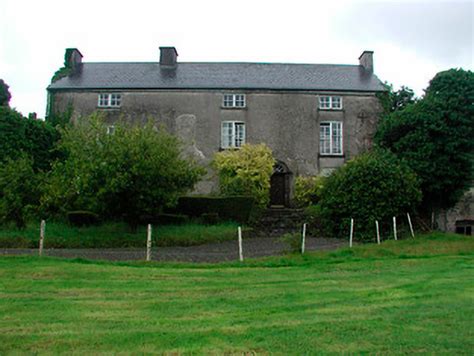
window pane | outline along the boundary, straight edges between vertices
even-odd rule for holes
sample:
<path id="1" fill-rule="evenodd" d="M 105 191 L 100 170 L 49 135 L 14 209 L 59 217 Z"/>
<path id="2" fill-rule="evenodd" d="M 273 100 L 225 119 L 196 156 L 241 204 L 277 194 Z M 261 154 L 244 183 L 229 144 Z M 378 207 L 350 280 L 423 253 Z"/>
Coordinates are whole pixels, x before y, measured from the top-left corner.
<path id="1" fill-rule="evenodd" d="M 113 106 L 120 106 L 121 102 L 121 95 L 119 94 L 111 94 L 110 97 L 110 105 Z"/>
<path id="2" fill-rule="evenodd" d="M 335 109 L 341 109 L 342 107 L 342 102 L 341 97 L 332 97 L 332 108 Z"/>
<path id="3" fill-rule="evenodd" d="M 109 96 L 108 94 L 99 94 L 99 106 L 108 106 L 109 104 L 109 100 L 108 102 Z"/>
<path id="4" fill-rule="evenodd" d="M 241 147 L 245 142 L 245 124 L 243 123 L 236 123 L 235 126 L 235 130 L 236 134 L 235 139 L 235 147 Z"/>
<path id="5" fill-rule="evenodd" d="M 328 123 L 321 123 L 320 128 L 320 153 L 323 154 L 330 154 L 330 124 Z"/>
<path id="6" fill-rule="evenodd" d="M 233 96 L 228 94 L 226 94 L 224 95 L 224 99 L 223 103 L 224 107 L 232 107 L 233 105 Z"/>
<path id="7" fill-rule="evenodd" d="M 232 135 L 233 127 L 231 122 L 223 122 L 221 128 L 221 146 L 222 148 L 226 148 L 231 147 L 232 141 Z"/>
<path id="8" fill-rule="evenodd" d="M 320 97 L 319 98 L 319 108 L 324 109 L 329 109 L 330 107 L 330 97 L 324 96 Z"/>
<path id="9" fill-rule="evenodd" d="M 235 95 L 235 106 L 238 107 L 245 107 L 245 96 L 240 94 L 241 95 Z"/>
<path id="10" fill-rule="evenodd" d="M 339 122 L 333 122 L 332 125 L 332 153 L 335 154 L 341 154 L 342 152 L 342 124 Z"/>

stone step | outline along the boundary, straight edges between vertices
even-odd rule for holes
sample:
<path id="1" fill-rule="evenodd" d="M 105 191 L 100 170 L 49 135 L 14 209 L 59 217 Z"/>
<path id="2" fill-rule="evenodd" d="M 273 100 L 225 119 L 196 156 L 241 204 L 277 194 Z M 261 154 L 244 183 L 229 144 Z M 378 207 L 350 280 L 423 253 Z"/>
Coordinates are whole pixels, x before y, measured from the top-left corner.
<path id="1" fill-rule="evenodd" d="M 304 212 L 302 209 L 296 209 L 282 208 L 274 209 L 270 208 L 264 212 L 258 222 L 254 224 L 254 230 L 257 235 L 271 237 L 280 236 L 286 233 L 294 233 L 299 231 L 305 219 Z"/>

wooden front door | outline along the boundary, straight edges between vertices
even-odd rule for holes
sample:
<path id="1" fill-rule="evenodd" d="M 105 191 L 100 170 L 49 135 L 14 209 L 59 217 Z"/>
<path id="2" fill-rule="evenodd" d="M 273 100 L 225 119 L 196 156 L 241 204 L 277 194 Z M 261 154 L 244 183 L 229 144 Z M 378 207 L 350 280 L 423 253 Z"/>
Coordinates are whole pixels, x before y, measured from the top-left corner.
<path id="1" fill-rule="evenodd" d="M 277 205 L 286 206 L 286 180 L 287 174 L 280 174 L 276 173 L 271 176 L 270 199 L 270 205 Z"/>

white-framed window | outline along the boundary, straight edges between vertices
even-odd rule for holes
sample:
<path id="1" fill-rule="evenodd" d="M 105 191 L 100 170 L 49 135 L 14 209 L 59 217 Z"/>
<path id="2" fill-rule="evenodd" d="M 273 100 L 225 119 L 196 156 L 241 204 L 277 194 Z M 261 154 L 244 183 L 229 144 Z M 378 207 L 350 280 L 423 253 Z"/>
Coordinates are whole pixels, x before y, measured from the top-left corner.
<path id="1" fill-rule="evenodd" d="M 229 121 L 223 121 L 221 124 L 221 148 L 237 148 L 242 146 L 245 142 L 245 123 L 241 122 Z"/>
<path id="2" fill-rule="evenodd" d="M 335 121 L 333 122 L 320 122 L 320 154 L 325 155 L 343 155 L 343 127 L 342 122 Z"/>
<path id="3" fill-rule="evenodd" d="M 113 93 L 100 93 L 98 97 L 98 107 L 112 107 L 116 108 L 121 106 L 121 102 L 122 98 L 121 99 L 121 94 Z"/>
<path id="4" fill-rule="evenodd" d="M 223 97 L 223 107 L 228 108 L 244 108 L 246 105 L 246 99 L 245 94 L 224 94 Z"/>
<path id="5" fill-rule="evenodd" d="M 334 110 L 341 110 L 342 108 L 342 97 L 338 96 L 320 96 L 319 99 L 319 109 Z"/>

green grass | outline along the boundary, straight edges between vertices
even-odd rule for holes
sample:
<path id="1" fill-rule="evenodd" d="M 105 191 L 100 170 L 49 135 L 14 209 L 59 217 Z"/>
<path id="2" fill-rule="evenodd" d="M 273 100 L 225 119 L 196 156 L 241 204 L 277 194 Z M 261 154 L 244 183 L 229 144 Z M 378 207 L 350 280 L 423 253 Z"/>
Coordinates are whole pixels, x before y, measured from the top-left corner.
<path id="1" fill-rule="evenodd" d="M 44 247 L 49 248 L 101 248 L 142 247 L 146 245 L 146 227 L 142 226 L 135 232 L 131 232 L 129 227 L 122 223 L 109 223 L 98 226 L 82 227 L 74 227 L 63 223 L 47 222 Z M 175 226 L 171 225 L 161 226 L 155 226 L 153 232 L 154 246 L 190 246 L 213 242 L 219 242 L 235 238 L 237 229 L 237 223 L 225 223 L 209 226 L 192 223 Z M 29 224 L 25 230 L 20 230 L 10 227 L 0 227 L 0 247 L 11 248 L 37 248 L 39 243 L 39 224 Z"/>
<path id="2" fill-rule="evenodd" d="M 18 256 L 0 258 L 0 354 L 17 353 L 133 354 L 150 353 L 189 354 L 241 354 L 247 352 L 262 354 L 368 353 L 391 354 L 472 354 L 474 349 L 474 239 L 455 235 L 432 234 L 412 240 L 387 242 L 380 246 L 368 245 L 326 253 L 309 254 L 303 257 L 296 255 L 222 264 L 206 265 L 131 262 L 115 263 Z"/>

